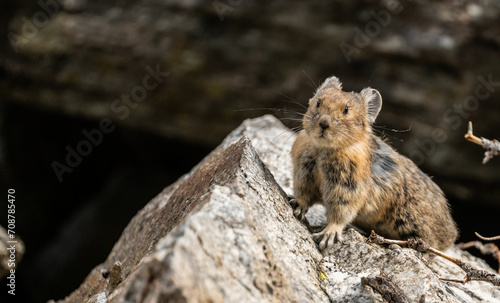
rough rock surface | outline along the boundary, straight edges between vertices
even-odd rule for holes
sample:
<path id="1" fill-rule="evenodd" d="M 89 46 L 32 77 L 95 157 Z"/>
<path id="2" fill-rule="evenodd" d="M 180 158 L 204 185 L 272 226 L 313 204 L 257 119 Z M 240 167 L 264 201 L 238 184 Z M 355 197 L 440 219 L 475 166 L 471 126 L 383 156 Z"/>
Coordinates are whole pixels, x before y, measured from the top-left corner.
<path id="1" fill-rule="evenodd" d="M 393 249 L 365 242 L 364 237 L 352 229 L 346 231 L 346 243 L 335 245 L 331 251 L 324 255 L 319 252 L 306 228 L 294 218 L 285 198 L 291 186 L 291 170 L 288 152 L 295 136 L 271 115 L 253 120 L 246 121 L 227 138 L 220 147 L 208 156 L 188 174 L 167 188 L 134 217 L 104 263 L 94 268 L 81 286 L 62 302 L 120 302 L 383 302 L 381 295 L 361 284 L 361 277 L 383 274 L 394 282 L 413 303 L 425 298 L 425 302 L 466 302 L 475 301 L 492 302 L 500 299 L 500 290 L 486 283 L 475 282 L 464 285 L 440 281 L 439 277 L 462 277 L 460 270 L 444 260 L 436 259 L 427 265 L 419 253 L 406 249 Z M 492 270 L 485 263 L 454 247 L 448 252 L 483 269 Z M 111 272 L 106 280 L 101 273 L 103 269 Z"/>

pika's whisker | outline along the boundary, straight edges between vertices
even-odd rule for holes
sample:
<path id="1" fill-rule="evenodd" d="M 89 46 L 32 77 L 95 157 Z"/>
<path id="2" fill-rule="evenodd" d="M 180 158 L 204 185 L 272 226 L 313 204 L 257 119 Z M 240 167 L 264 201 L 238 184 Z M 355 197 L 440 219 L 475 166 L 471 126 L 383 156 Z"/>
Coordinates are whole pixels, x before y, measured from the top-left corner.
<path id="1" fill-rule="evenodd" d="M 312 88 L 316 90 L 318 87 L 309 75 L 303 70 L 302 71 L 307 77 L 311 82 L 309 83 L 312 87 Z"/>
<path id="2" fill-rule="evenodd" d="M 291 130 L 292 130 L 291 134 L 286 138 L 288 139 L 285 139 L 285 143 L 286 142 L 297 133 L 291 129 L 286 129 L 288 130 L 284 130 L 281 132 L 271 140 L 271 143 L 285 133 L 290 131 Z"/>
<path id="3" fill-rule="evenodd" d="M 337 130 L 346 137 L 346 139 L 350 140 L 349 139 L 355 140 L 354 141 L 355 143 L 356 139 L 350 135 L 341 130 Z M 349 141 L 349 143 L 353 143 L 353 141 Z"/>
<path id="4" fill-rule="evenodd" d="M 281 118 L 280 120 L 292 121 L 296 121 L 300 122 L 304 121 L 302 119 L 294 118 Z"/>
<path id="5" fill-rule="evenodd" d="M 289 140 L 297 134 L 298 133 L 294 132 L 288 136 L 285 141 L 285 143 L 288 143 L 288 139 Z"/>
<path id="6" fill-rule="evenodd" d="M 383 131 L 376 129 L 372 129 L 375 131 L 379 133 L 382 138 L 386 138 L 388 137 L 392 139 L 400 142 L 404 142 L 404 140 L 396 137 L 387 133 L 386 133 L 382 130 Z"/>
<path id="7" fill-rule="evenodd" d="M 299 112 L 289 111 L 289 113 L 291 113 L 295 114 L 299 116 L 311 118 L 309 117 L 312 117 L 306 114 L 304 114 Z"/>
<path id="8" fill-rule="evenodd" d="M 400 132 L 407 132 L 411 130 L 413 123 L 413 121 L 412 121 L 407 129 L 402 129 L 386 128 L 386 126 L 377 125 L 373 125 L 374 128 L 379 128 L 385 130 L 399 133 Z"/>
<path id="9" fill-rule="evenodd" d="M 299 126 L 295 127 L 289 129 L 296 133 L 297 132 L 301 130 L 302 128 L 302 126 Z"/>
<path id="10" fill-rule="evenodd" d="M 237 112 L 258 111 L 269 111 L 276 116 L 281 119 L 285 119 L 283 117 L 291 114 L 292 116 L 294 115 L 302 117 L 310 117 L 306 114 L 302 113 L 292 110 L 287 109 L 271 108 L 249 108 L 245 109 L 234 109 L 233 111 Z M 286 117 L 286 119 L 292 119 L 294 118 L 292 117 Z M 301 118 L 300 121 L 302 121 Z"/>
<path id="11" fill-rule="evenodd" d="M 233 111 L 239 112 L 250 111 L 254 111 L 265 110 L 277 112 L 283 111 L 287 111 L 286 109 L 272 108 L 249 108 L 245 109 L 234 109 Z"/>
<path id="12" fill-rule="evenodd" d="M 307 109 L 307 107 L 301 103 L 287 95 L 284 94 L 276 90 L 273 90 L 277 93 L 288 99 L 289 99 L 290 102 L 294 104 L 298 105 L 305 109 Z"/>

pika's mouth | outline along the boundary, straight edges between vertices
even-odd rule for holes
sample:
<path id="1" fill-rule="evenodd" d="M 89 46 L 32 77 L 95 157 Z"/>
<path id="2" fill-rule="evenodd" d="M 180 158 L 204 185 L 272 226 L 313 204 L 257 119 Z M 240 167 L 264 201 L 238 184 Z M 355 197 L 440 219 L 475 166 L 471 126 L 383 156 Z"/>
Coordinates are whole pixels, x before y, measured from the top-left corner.
<path id="1" fill-rule="evenodd" d="M 315 144 L 317 146 L 323 147 L 327 147 L 331 146 L 332 142 L 331 138 L 329 138 L 327 132 L 325 131 L 320 131 L 315 134 L 315 135 L 311 137 L 313 144 Z"/>
<path id="2" fill-rule="evenodd" d="M 327 140 L 327 131 L 324 129 L 320 129 L 317 137 L 319 138 L 317 139 Z"/>

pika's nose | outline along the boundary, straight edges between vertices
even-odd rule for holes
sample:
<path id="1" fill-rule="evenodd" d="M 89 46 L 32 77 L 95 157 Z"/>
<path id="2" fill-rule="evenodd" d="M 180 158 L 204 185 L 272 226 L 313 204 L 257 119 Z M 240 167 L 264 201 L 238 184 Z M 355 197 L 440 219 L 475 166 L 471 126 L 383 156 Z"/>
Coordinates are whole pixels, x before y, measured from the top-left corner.
<path id="1" fill-rule="evenodd" d="M 329 122 L 327 117 L 321 117 L 319 121 L 319 123 L 320 127 L 324 130 L 328 128 L 329 128 Z"/>
<path id="2" fill-rule="evenodd" d="M 328 122 L 324 120 L 319 122 L 320 127 L 324 130 L 328 128 L 329 126 Z"/>

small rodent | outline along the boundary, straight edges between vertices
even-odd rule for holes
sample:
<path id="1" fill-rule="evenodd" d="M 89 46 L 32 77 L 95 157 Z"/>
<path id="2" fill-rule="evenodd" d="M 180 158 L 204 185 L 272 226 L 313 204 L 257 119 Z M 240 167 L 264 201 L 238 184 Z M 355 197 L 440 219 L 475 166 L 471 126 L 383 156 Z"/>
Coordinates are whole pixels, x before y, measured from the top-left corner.
<path id="1" fill-rule="evenodd" d="M 298 219 L 303 219 L 309 207 L 316 203 L 322 202 L 326 208 L 327 224 L 323 231 L 314 235 L 321 250 L 330 248 L 336 240 L 341 241 L 342 230 L 350 223 L 367 231 L 373 230 L 383 236 L 393 239 L 422 239 L 433 247 L 442 250 L 449 248 L 456 240 L 458 233 L 456 225 L 451 216 L 449 206 L 440 188 L 409 159 L 401 155 L 373 133 L 372 126 L 381 108 L 382 97 L 376 89 L 366 88 L 359 93 L 343 91 L 341 82 L 335 77 L 329 77 L 317 90 L 313 98 L 309 100 L 309 106 L 302 122 L 304 129 L 299 133 L 291 151 L 293 160 L 294 174 L 294 193 L 297 205 L 294 214 Z"/>

